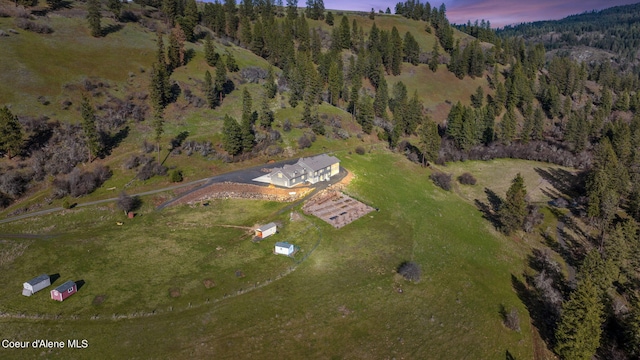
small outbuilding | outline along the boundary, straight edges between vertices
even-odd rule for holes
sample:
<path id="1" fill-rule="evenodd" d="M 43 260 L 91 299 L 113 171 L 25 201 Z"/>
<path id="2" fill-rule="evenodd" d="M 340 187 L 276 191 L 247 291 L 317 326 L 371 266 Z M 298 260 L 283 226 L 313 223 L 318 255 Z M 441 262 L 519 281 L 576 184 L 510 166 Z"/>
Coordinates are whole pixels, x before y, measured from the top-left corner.
<path id="1" fill-rule="evenodd" d="M 30 296 L 39 291 L 51 285 L 50 276 L 46 274 L 41 275 L 24 283 L 23 284 L 23 289 L 22 294 L 25 296 Z"/>
<path id="2" fill-rule="evenodd" d="M 263 239 L 276 233 L 277 229 L 277 225 L 273 222 L 266 224 L 255 230 L 255 236 L 259 238 Z"/>
<path id="3" fill-rule="evenodd" d="M 51 297 L 53 300 L 62 301 L 64 300 L 73 294 L 77 292 L 77 284 L 73 281 L 70 280 L 59 286 L 51 291 Z"/>
<path id="4" fill-rule="evenodd" d="M 275 248 L 274 250 L 275 254 L 280 254 L 289 256 L 295 252 L 295 247 L 294 245 L 287 242 L 278 242 L 275 244 Z"/>

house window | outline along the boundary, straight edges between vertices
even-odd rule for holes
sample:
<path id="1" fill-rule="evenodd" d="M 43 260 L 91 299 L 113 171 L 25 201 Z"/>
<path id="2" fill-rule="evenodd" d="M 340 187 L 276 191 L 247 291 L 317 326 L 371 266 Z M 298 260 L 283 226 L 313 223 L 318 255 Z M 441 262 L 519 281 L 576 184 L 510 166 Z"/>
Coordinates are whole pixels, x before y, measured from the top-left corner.
<path id="1" fill-rule="evenodd" d="M 278 173 L 278 178 L 282 178 L 282 173 Z"/>
<path id="2" fill-rule="evenodd" d="M 68 291 L 68 293 L 72 293 L 73 289 L 74 288 L 69 288 Z"/>

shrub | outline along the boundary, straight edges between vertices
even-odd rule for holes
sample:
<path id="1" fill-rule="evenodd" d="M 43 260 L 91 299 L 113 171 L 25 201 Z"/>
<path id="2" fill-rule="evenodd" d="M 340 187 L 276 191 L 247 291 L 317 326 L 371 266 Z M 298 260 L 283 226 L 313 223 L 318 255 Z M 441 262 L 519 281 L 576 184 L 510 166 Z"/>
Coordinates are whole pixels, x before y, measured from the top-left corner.
<path id="1" fill-rule="evenodd" d="M 151 160 L 143 166 L 138 172 L 136 176 L 139 180 L 146 180 L 156 175 L 167 175 L 167 168 L 164 166 L 158 163 L 154 160 Z"/>
<path id="2" fill-rule="evenodd" d="M 175 182 L 174 183 L 183 181 L 183 176 L 181 171 L 176 169 L 169 171 L 169 178 L 171 182 Z"/>
<path id="3" fill-rule="evenodd" d="M 1 175 L 0 176 L 0 192 L 12 197 L 16 198 L 20 196 L 25 192 L 27 185 L 29 181 L 28 177 L 20 172 L 12 170 L 13 171 L 8 171 Z"/>
<path id="4" fill-rule="evenodd" d="M 141 199 L 137 196 L 132 196 L 127 195 L 124 191 L 120 193 L 117 202 L 117 206 L 126 213 L 133 211 L 137 209 L 141 206 Z"/>
<path id="5" fill-rule="evenodd" d="M 416 282 L 420 280 L 421 275 L 421 271 L 420 267 L 417 263 L 413 262 L 409 262 L 405 261 L 398 267 L 397 272 L 401 275 L 407 280 Z"/>
<path id="6" fill-rule="evenodd" d="M 242 79 L 246 82 L 253 83 L 257 83 L 261 80 L 265 79 L 268 75 L 267 70 L 255 66 L 251 66 L 242 69 L 240 73 L 241 73 Z"/>
<path id="7" fill-rule="evenodd" d="M 447 191 L 451 190 L 451 182 L 452 176 L 453 175 L 437 172 L 430 175 L 430 179 L 434 182 L 434 184 L 443 189 Z"/>
<path id="8" fill-rule="evenodd" d="M 49 34 L 53 32 L 53 30 L 50 26 L 43 24 L 38 23 L 22 18 L 18 18 L 15 22 L 16 26 L 22 29 L 42 34 Z"/>
<path id="9" fill-rule="evenodd" d="M 506 327 L 514 331 L 519 332 L 520 332 L 519 315 L 517 309 L 513 308 L 510 312 L 505 315 L 504 323 Z"/>
<path id="10" fill-rule="evenodd" d="M 312 143 L 311 139 L 305 134 L 306 135 L 302 135 L 298 140 L 298 145 L 300 149 L 303 149 L 311 147 Z"/>
<path id="11" fill-rule="evenodd" d="M 363 146 L 357 146 L 355 150 L 355 152 L 359 155 L 363 155 L 365 154 L 365 150 Z"/>
<path id="12" fill-rule="evenodd" d="M 105 181 L 111 177 L 112 173 L 108 167 L 100 165 L 92 172 L 82 172 L 80 169 L 76 168 L 63 178 L 58 178 L 53 181 L 52 197 L 56 198 L 61 198 L 67 195 L 78 197 L 89 194 L 102 185 Z"/>
<path id="13" fill-rule="evenodd" d="M 286 119 L 283 124 L 283 130 L 284 132 L 288 132 L 291 131 L 291 122 L 287 119 Z"/>
<path id="14" fill-rule="evenodd" d="M 466 172 L 465 172 L 457 178 L 460 183 L 464 185 L 475 185 L 477 182 L 476 178 L 470 173 Z"/>
<path id="15" fill-rule="evenodd" d="M 68 199 L 65 198 L 62 203 L 63 210 L 64 209 L 69 209 L 71 208 L 71 204 Z"/>

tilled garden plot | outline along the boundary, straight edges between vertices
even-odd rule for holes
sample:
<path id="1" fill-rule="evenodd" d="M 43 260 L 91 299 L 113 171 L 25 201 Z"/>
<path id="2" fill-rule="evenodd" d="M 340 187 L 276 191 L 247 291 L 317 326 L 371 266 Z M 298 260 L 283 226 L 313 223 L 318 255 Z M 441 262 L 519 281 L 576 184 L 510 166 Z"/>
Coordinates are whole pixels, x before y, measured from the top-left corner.
<path id="1" fill-rule="evenodd" d="M 329 191 L 318 194 L 308 201 L 303 207 L 304 213 L 311 214 L 320 218 L 336 228 L 340 228 L 358 219 L 375 210 L 375 209 L 348 196 L 340 192 L 334 191 Z"/>

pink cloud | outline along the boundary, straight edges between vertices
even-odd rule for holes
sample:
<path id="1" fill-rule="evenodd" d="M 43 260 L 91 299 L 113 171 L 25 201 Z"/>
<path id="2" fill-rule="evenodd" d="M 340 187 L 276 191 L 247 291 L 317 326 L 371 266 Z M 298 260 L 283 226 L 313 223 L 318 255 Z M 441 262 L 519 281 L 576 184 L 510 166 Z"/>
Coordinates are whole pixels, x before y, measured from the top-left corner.
<path id="1" fill-rule="evenodd" d="M 581 13 L 585 11 L 598 10 L 619 5 L 632 4 L 638 0 L 540 0 L 527 2 L 507 0 L 454 0 L 445 2 L 447 6 L 447 16 L 452 23 L 465 23 L 469 20 L 482 19 L 489 20 L 494 28 L 510 24 L 541 20 L 559 19 L 569 15 Z"/>

